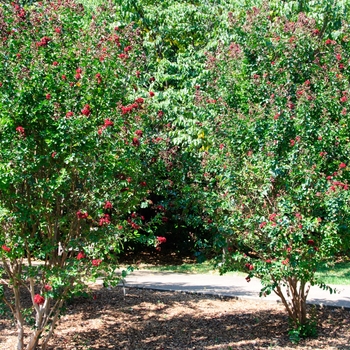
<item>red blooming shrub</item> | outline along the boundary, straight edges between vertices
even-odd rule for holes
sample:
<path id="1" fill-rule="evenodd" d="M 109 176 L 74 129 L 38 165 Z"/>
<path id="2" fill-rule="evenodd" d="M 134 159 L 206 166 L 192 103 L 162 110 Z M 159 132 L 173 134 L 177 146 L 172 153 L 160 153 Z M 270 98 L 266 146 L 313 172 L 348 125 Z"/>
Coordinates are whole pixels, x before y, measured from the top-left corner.
<path id="1" fill-rule="evenodd" d="M 130 225 L 125 218 L 143 203 L 156 179 L 150 170 L 151 159 L 159 148 L 147 151 L 140 145 L 138 136 L 131 142 L 135 130 L 143 130 L 148 136 L 155 134 L 149 105 L 139 97 L 135 102 L 135 90 L 146 96 L 149 90 L 142 78 L 148 59 L 141 44 L 140 32 L 133 23 L 114 31 L 117 10 L 110 1 L 93 11 L 72 0 L 32 1 L 24 8 L 5 4 L 0 6 L 0 78 L 2 82 L 0 100 L 0 256 L 1 261 L 0 280 L 6 274 L 10 293 L 0 294 L 1 309 L 10 304 L 18 331 L 18 349 L 47 348 L 50 337 L 62 311 L 64 301 L 85 289 L 84 282 L 89 277 L 97 277 L 102 273 L 95 267 L 99 260 L 93 263 L 85 257 L 99 256 L 105 262 L 103 276 L 106 285 L 116 285 L 120 277 L 115 271 L 119 255 L 123 253 L 125 243 L 131 241 L 153 244 L 155 240 L 151 228 L 152 220 L 142 221 L 138 216 Z M 23 310 L 21 299 L 24 290 L 31 292 L 32 310 Z M 103 125 L 105 137 L 99 137 L 97 130 Z M 25 317 L 32 326 L 30 333 L 24 325 Z M 130 59 L 115 59 L 125 51 Z M 139 181 L 147 181 L 148 187 L 139 186 Z M 35 293 L 41 289 L 46 297 Z M 129 185 L 127 177 L 134 179 Z"/>
<path id="2" fill-rule="evenodd" d="M 340 70 L 338 62 L 350 62 L 350 52 L 347 38 L 349 34 L 348 23 L 344 23 L 338 37 L 322 38 L 322 25 L 300 12 L 293 22 L 286 18 L 269 15 L 268 4 L 231 18 L 230 34 L 237 42 L 220 44 L 215 51 L 208 53 L 208 73 L 212 78 L 206 89 L 201 88 L 201 100 L 196 92 L 197 115 L 207 113 L 208 123 L 203 119 L 198 138 L 207 139 L 208 147 L 203 149 L 200 173 L 192 176 L 196 182 L 203 179 L 198 189 L 198 200 L 214 219 L 210 228 L 222 263 L 221 272 L 237 269 L 249 270 L 248 281 L 255 276 L 263 282 L 262 295 L 274 292 L 280 297 L 292 322 L 293 331 L 304 330 L 308 333 L 308 320 L 306 310 L 306 300 L 311 284 L 330 289 L 314 274 L 323 264 L 349 251 L 350 245 L 348 235 L 350 224 L 350 175 L 346 162 L 349 147 L 348 112 L 349 70 Z M 225 144 L 225 153 L 220 148 L 220 144 Z M 197 185 L 193 184 L 190 191 L 195 191 Z M 216 104 L 204 103 L 216 99 Z M 287 294 L 281 286 L 287 286 Z"/>

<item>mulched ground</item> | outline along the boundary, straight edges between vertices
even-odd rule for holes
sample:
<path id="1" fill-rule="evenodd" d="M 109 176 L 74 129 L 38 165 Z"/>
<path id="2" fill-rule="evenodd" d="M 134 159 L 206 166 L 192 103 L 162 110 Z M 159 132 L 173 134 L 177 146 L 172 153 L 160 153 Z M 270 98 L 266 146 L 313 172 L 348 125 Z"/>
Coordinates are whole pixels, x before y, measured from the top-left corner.
<path id="1" fill-rule="evenodd" d="M 202 295 L 137 289 L 133 288 L 128 289 L 125 298 L 122 288 L 105 289 L 95 286 L 91 293 L 91 298 L 76 298 L 68 305 L 66 314 L 61 319 L 50 345 L 50 350 L 59 350 L 123 349 L 127 350 L 198 349 L 307 349 L 350 349 L 350 311 L 329 308 L 317 309 L 319 334 L 318 338 L 303 340 L 297 345 L 291 344 L 288 337 L 288 324 L 286 315 L 282 306 L 274 303 L 246 301 Z M 0 350 L 13 349 L 16 341 L 16 332 L 9 320 L 0 320 Z"/>
<path id="2" fill-rule="evenodd" d="M 287 316 L 281 304 L 249 300 L 245 301 L 204 295 L 127 288 L 125 297 L 121 287 L 106 289 L 98 285 L 93 285 L 89 297 L 73 299 L 67 306 L 66 313 L 62 317 L 50 344 L 49 350 L 90 350 L 95 349 L 142 350 L 177 350 L 198 349 L 209 350 L 220 349 L 224 350 L 241 349 L 319 349 L 350 350 L 350 310 L 332 308 L 314 309 L 318 319 L 318 338 L 302 340 L 298 345 L 294 345 L 289 341 Z M 14 349 L 16 342 L 16 330 L 11 319 L 1 318 L 0 323 L 0 350 Z M 156 257 L 154 263 L 160 263 L 160 259 Z M 135 260 L 137 256 L 129 258 Z M 137 262 L 144 263 L 143 259 Z"/>

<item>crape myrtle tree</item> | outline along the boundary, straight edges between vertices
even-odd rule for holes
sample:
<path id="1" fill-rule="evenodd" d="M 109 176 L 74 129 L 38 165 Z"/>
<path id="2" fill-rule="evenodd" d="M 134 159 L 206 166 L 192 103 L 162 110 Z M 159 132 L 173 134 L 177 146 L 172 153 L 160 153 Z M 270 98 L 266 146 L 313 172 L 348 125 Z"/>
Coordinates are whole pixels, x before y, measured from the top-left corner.
<path id="1" fill-rule="evenodd" d="M 267 6 L 254 8 L 239 16 L 228 13 L 231 23 L 231 43 L 220 42 L 215 51 L 209 52 L 207 68 L 212 74 L 212 79 L 201 94 L 201 98 L 196 97 L 199 110 L 207 112 L 206 135 L 208 146 L 202 156 L 203 168 L 197 177 L 207 184 L 201 188 L 202 205 L 211 221 L 207 223 L 215 235 L 223 273 L 239 267 L 247 272 L 247 281 L 254 277 L 260 278 L 263 285 L 261 296 L 274 292 L 281 298 L 291 321 L 291 336 L 296 340 L 301 336 L 314 335 L 315 327 L 307 317 L 306 302 L 310 286 L 315 285 L 332 290 L 316 277 L 315 273 L 322 264 L 326 264 L 349 252 L 349 155 L 350 150 L 349 93 L 349 25 L 345 21 L 336 33 L 322 31 L 323 25 L 301 13 L 293 21 L 273 15 Z"/>
<path id="2" fill-rule="evenodd" d="M 115 273 L 117 257 L 127 242 L 137 240 L 146 243 L 154 243 L 150 222 L 137 213 L 138 208 L 147 201 L 149 189 L 156 180 L 151 171 L 154 157 L 159 151 L 159 144 L 149 147 L 154 131 L 151 126 L 156 117 L 149 114 L 147 104 L 156 95 L 148 89 L 148 78 L 144 73 L 146 58 L 141 46 L 139 30 L 132 24 L 118 28 L 113 2 L 108 2 L 91 12 L 73 0 L 59 0 L 48 2 L 37 2 L 26 8 L 15 2 L 1 5 L 0 10 L 0 242 L 1 271 L 0 300 L 11 311 L 17 325 L 18 335 L 17 349 L 46 348 L 65 300 L 82 291 L 88 278 L 103 274 L 106 284 L 116 285 L 120 276 Z M 22 305 L 24 292 L 30 295 L 31 305 Z M 30 336 L 26 337 L 25 326 L 32 326 Z"/>

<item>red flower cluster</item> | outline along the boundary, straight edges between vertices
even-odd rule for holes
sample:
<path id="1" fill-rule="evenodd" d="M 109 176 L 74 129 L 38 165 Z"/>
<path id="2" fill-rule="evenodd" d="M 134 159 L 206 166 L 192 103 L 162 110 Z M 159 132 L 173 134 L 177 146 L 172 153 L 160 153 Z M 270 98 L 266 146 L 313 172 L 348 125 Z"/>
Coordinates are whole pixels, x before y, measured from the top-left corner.
<path id="1" fill-rule="evenodd" d="M 165 237 L 161 236 L 157 236 L 156 239 L 157 237 L 157 244 L 162 244 L 167 242 L 165 241 L 167 241 Z"/>
<path id="2" fill-rule="evenodd" d="M 346 164 L 342 162 L 342 163 L 339 164 L 339 169 L 341 169 L 346 168 Z"/>
<path id="3" fill-rule="evenodd" d="M 89 105 L 87 103 L 81 111 L 82 114 L 86 116 L 89 116 L 91 113 L 91 109 Z"/>
<path id="4" fill-rule="evenodd" d="M 25 134 L 25 131 L 23 127 L 22 126 L 18 126 L 16 129 L 16 131 L 20 133 L 22 137 L 23 136 L 24 138 Z"/>
<path id="5" fill-rule="evenodd" d="M 97 82 L 99 85 L 102 81 L 102 78 L 100 73 L 97 73 L 95 76 L 96 80 L 97 78 Z"/>
<path id="6" fill-rule="evenodd" d="M 77 260 L 80 260 L 85 258 L 86 256 L 84 252 L 79 252 L 77 256 Z"/>
<path id="7" fill-rule="evenodd" d="M 52 39 L 46 36 L 45 36 L 38 42 L 36 42 L 36 46 L 39 47 L 44 47 L 48 45 L 48 44 Z"/>
<path id="8" fill-rule="evenodd" d="M 268 222 L 264 221 L 260 223 L 259 227 L 260 229 L 264 228 L 267 224 L 267 223 Z"/>
<path id="9" fill-rule="evenodd" d="M 332 184 L 331 188 L 330 186 L 330 191 L 335 192 L 337 188 L 338 186 L 338 188 L 342 188 L 343 190 L 347 190 L 349 189 L 349 185 L 341 182 L 339 181 L 333 181 Z"/>
<path id="10" fill-rule="evenodd" d="M 51 291 L 52 290 L 52 286 L 48 285 L 50 284 L 45 284 L 47 285 L 44 285 L 44 289 L 47 291 Z"/>
<path id="11" fill-rule="evenodd" d="M 132 141 L 132 145 L 135 146 L 139 146 L 140 144 L 140 142 L 138 138 L 136 137 L 134 137 Z"/>
<path id="12" fill-rule="evenodd" d="M 99 222 L 99 226 L 102 226 L 106 224 L 110 224 L 111 223 L 110 219 L 110 215 L 106 213 L 100 218 Z"/>
<path id="13" fill-rule="evenodd" d="M 70 111 L 66 113 L 66 118 L 69 118 L 73 116 L 75 114 L 71 111 Z"/>
<path id="14" fill-rule="evenodd" d="M 86 219 L 88 217 L 88 213 L 86 211 L 85 213 L 80 211 L 80 209 L 76 214 L 79 220 L 80 219 Z"/>
<path id="15" fill-rule="evenodd" d="M 135 131 L 135 135 L 136 135 L 140 137 L 144 136 L 143 135 L 143 131 L 141 130 L 137 130 Z"/>
<path id="16" fill-rule="evenodd" d="M 98 134 L 101 135 L 104 129 L 106 129 L 108 127 L 112 127 L 114 124 L 111 120 L 107 118 L 106 120 L 105 118 L 104 125 L 101 126 L 98 131 Z"/>
<path id="17" fill-rule="evenodd" d="M 104 204 L 104 209 L 112 209 L 113 207 L 112 203 L 110 201 L 106 201 L 105 206 Z"/>
<path id="18" fill-rule="evenodd" d="M 40 305 L 44 304 L 45 300 L 45 298 L 39 294 L 36 294 L 33 299 L 34 303 L 38 305 Z"/>
<path id="19" fill-rule="evenodd" d="M 275 221 L 277 216 L 277 214 L 275 213 L 273 213 L 269 215 L 269 220 L 271 221 Z"/>
<path id="20" fill-rule="evenodd" d="M 92 265 L 98 267 L 102 262 L 102 260 L 100 259 L 93 259 L 92 261 Z"/>
<path id="21" fill-rule="evenodd" d="M 250 271 L 254 269 L 254 266 L 252 264 L 248 263 L 246 263 L 245 266 L 249 271 L 250 269 Z"/>
<path id="22" fill-rule="evenodd" d="M 11 248 L 5 245 L 2 245 L 2 250 L 7 251 L 5 252 L 10 252 L 11 250 Z"/>

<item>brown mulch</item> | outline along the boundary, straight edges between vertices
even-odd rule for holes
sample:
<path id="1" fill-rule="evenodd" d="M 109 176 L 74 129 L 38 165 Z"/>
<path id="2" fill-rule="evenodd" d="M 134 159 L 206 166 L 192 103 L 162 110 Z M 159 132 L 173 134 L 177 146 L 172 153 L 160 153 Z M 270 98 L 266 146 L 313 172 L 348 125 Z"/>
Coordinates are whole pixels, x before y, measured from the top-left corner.
<path id="1" fill-rule="evenodd" d="M 61 319 L 50 344 L 50 350 L 61 350 L 123 349 L 127 350 L 196 349 L 319 349 L 350 349 L 350 311 L 330 308 L 317 309 L 319 334 L 318 338 L 302 340 L 297 346 L 289 342 L 287 317 L 282 305 L 266 302 L 237 300 L 230 298 L 220 298 L 212 296 L 138 289 L 134 288 L 127 289 L 125 298 L 122 288 L 104 289 L 95 285 L 89 298 L 76 298 L 67 307 L 66 313 Z M 0 350 L 13 349 L 16 339 L 16 331 L 10 320 L 1 319 L 0 324 Z"/>
<path id="2" fill-rule="evenodd" d="M 263 301 L 241 300 L 205 295 L 127 288 L 125 298 L 121 287 L 106 289 L 93 284 L 89 297 L 73 299 L 67 306 L 66 312 L 61 318 L 50 344 L 49 350 L 93 350 L 97 349 L 140 350 L 174 350 L 201 349 L 205 350 L 262 349 L 316 349 L 350 350 L 350 311 L 334 308 L 315 308 L 312 312 L 317 314 L 318 322 L 318 337 L 314 339 L 306 339 L 295 345 L 290 342 L 288 334 L 288 318 L 282 305 Z M 178 264 L 185 262 L 194 262 L 194 258 L 190 256 L 180 256 L 171 252 L 146 252 L 140 254 L 128 253 L 121 263 L 130 264 L 149 264 L 153 265 Z M 16 342 L 16 329 L 10 318 L 0 318 L 0 350 L 14 349 Z"/>

